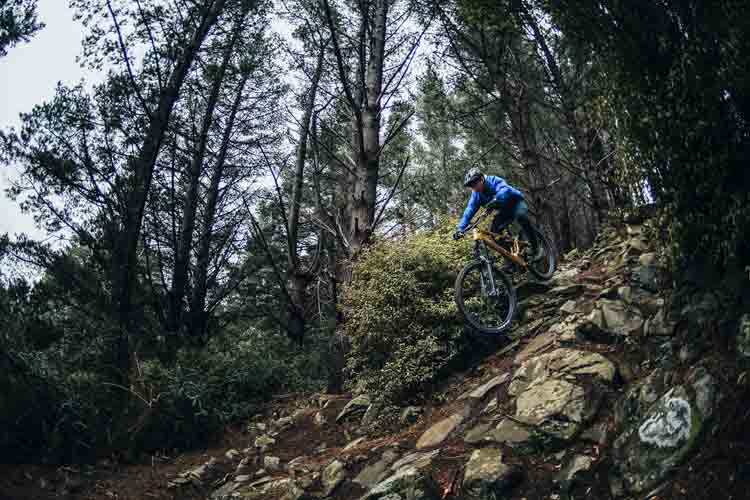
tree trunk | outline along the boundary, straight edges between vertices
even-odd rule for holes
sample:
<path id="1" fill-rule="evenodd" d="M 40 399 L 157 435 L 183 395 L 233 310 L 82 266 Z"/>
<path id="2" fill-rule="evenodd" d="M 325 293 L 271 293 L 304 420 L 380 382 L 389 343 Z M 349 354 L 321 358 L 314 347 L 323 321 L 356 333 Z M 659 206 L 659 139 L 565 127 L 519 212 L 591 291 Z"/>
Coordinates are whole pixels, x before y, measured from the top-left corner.
<path id="1" fill-rule="evenodd" d="M 224 50 L 224 56 L 218 71 L 213 80 L 203 119 L 197 146 L 195 149 L 188 173 L 188 186 L 183 213 L 179 240 L 177 248 L 172 277 L 172 287 L 170 293 L 170 303 L 167 327 L 169 333 L 176 334 L 181 327 L 184 308 L 183 304 L 190 260 L 198 201 L 200 180 L 208 142 L 210 129 L 214 122 L 214 112 L 220 96 L 221 89 L 233 52 L 234 47 L 239 37 L 243 23 L 241 17 L 236 24 L 229 43 Z"/>
<path id="2" fill-rule="evenodd" d="M 210 250 L 217 207 L 220 195 L 220 184 L 224 174 L 224 168 L 237 113 L 241 104 L 244 90 L 250 74 L 245 74 L 238 85 L 231 111 L 225 127 L 219 152 L 211 177 L 207 197 L 206 207 L 199 238 L 194 281 L 190 309 L 190 331 L 192 336 L 201 336 L 205 334 L 207 321 L 207 315 L 205 308 L 207 289 L 208 268 L 210 260 Z"/>
<path id="3" fill-rule="evenodd" d="M 185 49 L 180 55 L 167 83 L 160 92 L 157 110 L 151 118 L 145 140 L 137 158 L 132 163 L 134 170 L 128 195 L 126 201 L 125 213 L 117 244 L 113 250 L 112 280 L 113 310 L 119 326 L 119 339 L 116 343 L 114 358 L 115 367 L 121 372 L 118 382 L 127 387 L 130 354 L 129 343 L 133 328 L 130 319 L 132 308 L 132 295 L 137 275 L 137 251 L 147 196 L 150 189 L 153 173 L 160 147 L 174 107 L 187 74 L 210 30 L 223 10 L 226 0 L 213 0 L 205 11 L 198 26 Z"/>
<path id="4" fill-rule="evenodd" d="M 289 290 L 291 299 L 288 305 L 288 325 L 287 329 L 289 337 L 301 343 L 304 337 L 305 325 L 305 305 L 307 295 L 306 291 L 312 276 L 301 269 L 298 247 L 299 220 L 302 197 L 305 164 L 307 160 L 307 148 L 308 138 L 318 87 L 322 72 L 326 46 L 320 48 L 301 123 L 300 137 L 297 152 L 292 200 L 290 208 L 288 238 L 288 262 L 287 269 Z"/>
<path id="5" fill-rule="evenodd" d="M 374 29 L 371 35 L 371 52 L 366 71 L 363 105 L 361 116 L 361 131 L 362 145 L 353 151 L 358 152 L 356 166 L 356 174 L 353 188 L 350 218 L 350 235 L 351 251 L 356 254 L 368 241 L 373 229 L 377 196 L 377 186 L 380 158 L 380 120 L 386 28 L 388 8 L 388 0 L 376 0 Z"/>

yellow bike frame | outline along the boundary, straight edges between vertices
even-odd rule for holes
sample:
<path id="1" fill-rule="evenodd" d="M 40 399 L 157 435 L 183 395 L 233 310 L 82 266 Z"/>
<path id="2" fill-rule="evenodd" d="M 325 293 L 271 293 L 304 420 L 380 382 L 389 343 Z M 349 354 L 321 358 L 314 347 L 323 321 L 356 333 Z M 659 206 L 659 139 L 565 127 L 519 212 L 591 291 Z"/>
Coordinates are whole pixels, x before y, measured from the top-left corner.
<path id="1" fill-rule="evenodd" d="M 529 243 L 520 241 L 517 237 L 513 238 L 503 234 L 498 234 L 476 228 L 472 230 L 472 239 L 476 242 L 482 241 L 490 247 L 491 249 L 524 268 L 528 266 L 526 262 L 520 255 L 522 245 L 526 245 Z M 496 243 L 494 238 L 498 238 L 511 243 L 511 250 L 510 252 Z"/>

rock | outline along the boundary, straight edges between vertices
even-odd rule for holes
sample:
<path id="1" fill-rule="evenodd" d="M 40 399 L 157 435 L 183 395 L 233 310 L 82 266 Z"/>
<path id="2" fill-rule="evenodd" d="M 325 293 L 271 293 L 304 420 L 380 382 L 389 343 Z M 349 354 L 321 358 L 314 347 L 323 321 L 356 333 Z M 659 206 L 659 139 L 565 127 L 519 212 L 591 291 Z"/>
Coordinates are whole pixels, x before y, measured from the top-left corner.
<path id="1" fill-rule="evenodd" d="M 225 454 L 225 458 L 231 461 L 241 456 L 241 454 L 238 450 L 234 449 L 229 449 Z"/>
<path id="2" fill-rule="evenodd" d="M 367 489 L 373 488 L 377 483 L 383 480 L 390 470 L 391 464 L 395 462 L 398 456 L 393 450 L 388 450 L 383 453 L 380 460 L 375 463 L 365 467 L 352 481 Z"/>
<path id="3" fill-rule="evenodd" d="M 702 366 L 698 366 L 689 372 L 686 378 L 686 382 L 693 388 L 695 404 L 704 418 L 709 419 L 713 414 L 713 410 L 717 403 L 718 397 L 718 389 L 716 379 Z"/>
<path id="4" fill-rule="evenodd" d="M 628 240 L 626 244 L 626 251 L 628 255 L 635 255 L 645 253 L 648 249 L 647 242 L 641 236 L 637 236 Z"/>
<path id="5" fill-rule="evenodd" d="M 646 290 L 653 292 L 658 292 L 660 288 L 663 274 L 662 268 L 654 264 L 650 265 L 641 265 L 635 268 L 633 272 L 633 279 L 638 285 Z"/>
<path id="6" fill-rule="evenodd" d="M 459 400 L 470 398 L 480 400 L 484 398 L 486 394 L 500 385 L 507 381 L 509 377 L 508 372 L 493 378 L 484 384 L 469 392 L 465 393 L 459 397 Z"/>
<path id="7" fill-rule="evenodd" d="M 237 467 L 235 471 L 235 475 L 240 475 L 245 474 L 249 472 L 250 464 L 250 458 L 248 457 L 244 457 L 240 462 Z"/>
<path id="8" fill-rule="evenodd" d="M 487 434 L 486 439 L 500 443 L 512 447 L 528 442 L 532 436 L 531 432 L 524 426 L 510 419 L 505 418 L 496 427 L 495 429 Z"/>
<path id="9" fill-rule="evenodd" d="M 497 397 L 495 397 L 490 400 L 482 411 L 481 413 L 484 414 L 488 414 L 492 413 L 496 411 L 499 405 Z"/>
<path id="10" fill-rule="evenodd" d="M 343 482 L 346 477 L 346 472 L 344 463 L 338 460 L 333 460 L 324 470 L 321 478 L 321 482 L 323 487 L 323 496 L 327 497 Z"/>
<path id="11" fill-rule="evenodd" d="M 520 283 L 516 289 L 517 300 L 520 302 L 529 297 L 535 295 L 546 294 L 551 288 L 548 284 L 542 283 L 535 281 L 531 281 L 527 280 Z"/>
<path id="12" fill-rule="evenodd" d="M 186 485 L 190 483 L 190 479 L 182 477 L 178 477 L 169 481 L 167 486 L 169 489 L 176 488 Z"/>
<path id="13" fill-rule="evenodd" d="M 436 446 L 442 443 L 464 420 L 468 415 L 470 409 L 468 405 L 460 411 L 438 422 L 424 432 L 417 442 L 416 447 L 419 450 Z"/>
<path id="14" fill-rule="evenodd" d="M 364 414 L 360 423 L 360 428 L 357 430 L 363 430 L 367 428 L 372 425 L 376 421 L 382 410 L 382 406 L 379 404 L 370 404 L 367 408 Z"/>
<path id="15" fill-rule="evenodd" d="M 292 415 L 292 418 L 295 422 L 300 420 L 315 412 L 316 411 L 309 408 L 299 408 L 294 411 Z"/>
<path id="16" fill-rule="evenodd" d="M 600 354 L 586 351 L 564 348 L 560 348 L 548 353 L 542 354 L 526 361 L 517 369 L 508 388 L 508 394 L 513 395 L 518 395 L 533 383 L 537 381 L 545 380 L 552 377 L 563 378 L 573 381 L 580 375 L 592 375 L 605 384 L 611 384 L 616 373 L 616 368 L 609 360 Z"/>
<path id="17" fill-rule="evenodd" d="M 268 448 L 276 443 L 276 440 L 266 434 L 255 439 L 254 443 L 255 447 L 260 449 L 261 453 L 262 452 L 268 449 Z"/>
<path id="18" fill-rule="evenodd" d="M 580 481 L 582 476 L 592 468 L 594 461 L 590 456 L 582 455 L 574 455 L 567 463 L 556 476 L 555 480 L 560 486 L 563 492 L 567 492 L 573 487 L 576 482 Z"/>
<path id="19" fill-rule="evenodd" d="M 566 314 L 572 314 L 576 312 L 576 308 L 577 302 L 574 300 L 567 300 L 560 309 L 560 311 Z"/>
<path id="20" fill-rule="evenodd" d="M 391 465 L 391 470 L 396 471 L 408 467 L 420 469 L 430 466 L 435 458 L 439 455 L 440 450 L 438 449 L 428 452 L 414 452 L 403 457 Z"/>
<path id="21" fill-rule="evenodd" d="M 351 442 L 345 446 L 342 450 L 343 451 L 347 451 L 358 446 L 364 442 L 365 442 L 366 438 L 364 437 L 360 437 Z"/>
<path id="22" fill-rule="evenodd" d="M 642 266 L 652 266 L 656 264 L 657 260 L 657 255 L 654 253 L 643 253 L 639 258 L 639 264 Z"/>
<path id="23" fill-rule="evenodd" d="M 579 256 L 579 248 L 575 248 L 564 254 L 564 260 L 567 261 L 573 260 Z"/>
<path id="24" fill-rule="evenodd" d="M 698 437 L 704 427 L 706 415 L 691 398 L 685 387 L 678 386 L 671 389 L 657 400 L 639 421 L 630 427 L 615 440 L 613 457 L 615 466 L 627 491 L 640 494 L 660 483 L 675 467 L 679 465 L 696 446 Z"/>
<path id="25" fill-rule="evenodd" d="M 674 334 L 675 322 L 666 320 L 665 315 L 665 311 L 662 307 L 651 319 L 647 320 L 644 326 L 644 334 L 647 336 L 670 336 Z"/>
<path id="26" fill-rule="evenodd" d="M 201 485 L 211 477 L 218 463 L 216 459 L 212 457 L 209 461 L 204 464 L 179 474 L 181 478 L 186 479 L 197 486 Z"/>
<path id="27" fill-rule="evenodd" d="M 418 420 L 423 411 L 421 407 L 415 406 L 409 406 L 404 409 L 401 414 L 400 419 L 400 423 L 406 425 L 414 423 Z"/>
<path id="28" fill-rule="evenodd" d="M 316 426 L 321 427 L 327 424 L 327 419 L 323 412 L 321 411 L 320 411 L 315 414 L 313 421 Z"/>
<path id="29" fill-rule="evenodd" d="M 303 487 L 292 481 L 287 487 L 286 493 L 281 498 L 281 500 L 301 500 L 306 497 L 306 495 Z"/>
<path id="30" fill-rule="evenodd" d="M 573 284 L 557 286 L 548 291 L 548 295 L 560 295 L 565 297 L 569 297 L 581 295 L 586 289 L 585 285 L 581 283 L 575 283 Z"/>
<path id="31" fill-rule="evenodd" d="M 607 422 L 605 421 L 591 426 L 582 432 L 580 436 L 581 440 L 589 441 L 601 446 L 605 445 L 608 441 L 609 433 Z"/>
<path id="32" fill-rule="evenodd" d="M 639 310 L 624 303 L 616 300 L 601 299 L 596 302 L 596 307 L 588 318 L 590 323 L 601 329 L 612 333 L 619 336 L 627 337 L 641 334 L 644 321 Z"/>
<path id="33" fill-rule="evenodd" d="M 336 422 L 339 422 L 352 415 L 359 413 L 363 413 L 367 410 L 371 403 L 369 397 L 365 395 L 361 395 L 349 401 L 336 418 Z"/>
<path id="34" fill-rule="evenodd" d="M 518 483 L 521 478 L 520 470 L 513 466 L 503 463 L 501 450 L 493 448 L 483 448 L 473 452 L 466 466 L 461 488 L 464 496 L 467 500 L 484 500 L 490 498 L 499 498 Z"/>
<path id="35" fill-rule="evenodd" d="M 667 386 L 666 372 L 662 368 L 657 368 L 639 382 L 628 389 L 624 395 L 616 403 L 614 409 L 614 420 L 615 426 L 618 432 L 623 430 L 627 427 L 635 424 L 666 390 Z"/>
<path id="36" fill-rule="evenodd" d="M 534 337 L 524 349 L 516 355 L 514 362 L 517 364 L 521 364 L 540 353 L 545 351 L 555 346 L 559 335 L 561 332 L 561 327 L 557 324 L 545 333 Z"/>
<path id="37" fill-rule="evenodd" d="M 228 500 L 232 498 L 232 493 L 242 484 L 235 482 L 227 482 L 222 486 L 211 494 L 210 497 L 211 500 Z"/>
<path id="38" fill-rule="evenodd" d="M 585 391 L 579 386 L 561 379 L 548 379 L 542 382 L 532 385 L 517 397 L 516 404 L 516 417 L 535 423 L 542 432 L 560 440 L 570 440 L 575 436 L 582 424 L 590 419 L 596 411 L 599 401 L 586 396 Z"/>
<path id="39" fill-rule="evenodd" d="M 275 426 L 280 430 L 284 430 L 290 428 L 294 423 L 294 419 L 291 417 L 284 417 L 279 419 L 275 422 Z"/>
<path id="40" fill-rule="evenodd" d="M 296 476 L 306 474 L 313 470 L 319 470 L 319 464 L 316 462 L 308 462 L 308 457 L 304 456 L 299 456 L 289 461 L 286 468 L 292 476 Z"/>
<path id="41" fill-rule="evenodd" d="M 280 458 L 272 456 L 265 456 L 263 460 L 263 466 L 265 470 L 272 472 L 278 472 L 282 470 Z"/>
<path id="42" fill-rule="evenodd" d="M 469 444 L 474 444 L 479 443 L 485 440 L 485 437 L 492 428 L 492 423 L 479 423 L 466 433 L 463 441 Z"/>
<path id="43" fill-rule="evenodd" d="M 742 357 L 746 359 L 750 358 L 750 313 L 746 313 L 740 318 L 739 325 L 739 329 L 737 337 L 737 351 Z"/>
<path id="44" fill-rule="evenodd" d="M 438 486 L 432 478 L 424 471 L 410 467 L 399 470 L 399 471 L 390 477 L 376 485 L 370 492 L 363 496 L 360 500 L 438 500 L 442 497 L 439 493 Z"/>
<path id="45" fill-rule="evenodd" d="M 626 234 L 629 236 L 639 236 L 643 233 L 643 229 L 641 225 L 639 224 L 626 224 Z"/>

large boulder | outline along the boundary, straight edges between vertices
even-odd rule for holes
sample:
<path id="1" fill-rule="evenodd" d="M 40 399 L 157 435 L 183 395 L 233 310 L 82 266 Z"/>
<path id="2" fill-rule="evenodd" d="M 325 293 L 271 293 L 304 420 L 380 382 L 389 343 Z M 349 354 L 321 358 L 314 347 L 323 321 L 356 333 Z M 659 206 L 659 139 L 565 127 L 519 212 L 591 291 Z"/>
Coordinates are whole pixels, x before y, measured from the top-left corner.
<path id="1" fill-rule="evenodd" d="M 641 384 L 626 396 L 627 403 L 618 405 L 619 409 L 616 416 L 624 430 L 615 441 L 613 457 L 616 474 L 613 475 L 613 482 L 623 485 L 627 492 L 640 494 L 661 482 L 696 448 L 699 438 L 713 412 L 717 399 L 716 383 L 713 377 L 701 366 L 691 372 L 686 379 L 686 384 L 673 387 L 662 394 L 649 406 L 648 401 L 653 400 L 656 391 L 664 381 L 664 377 L 654 373 L 650 384 Z"/>
<path id="2" fill-rule="evenodd" d="M 500 430 L 511 435 L 510 440 L 532 449 L 549 444 L 573 439 L 596 412 L 600 399 L 600 386 L 612 384 L 617 370 L 608 359 L 597 353 L 573 349 L 561 348 L 526 359 L 516 371 L 508 390 L 508 394 L 516 396 L 516 411 L 514 424 L 506 422 L 505 427 L 486 436 L 485 440 L 506 441 L 496 432 Z M 583 386 L 582 377 L 590 380 Z"/>
<path id="3" fill-rule="evenodd" d="M 642 333 L 644 321 L 640 311 L 638 309 L 618 300 L 599 299 L 596 304 L 595 308 L 591 313 L 588 319 L 590 323 L 599 329 L 609 332 L 621 338 L 636 336 Z"/>
<path id="4" fill-rule="evenodd" d="M 564 379 L 574 382 L 578 376 L 584 375 L 591 376 L 595 379 L 605 384 L 611 384 L 616 374 L 616 368 L 612 362 L 600 354 L 576 349 L 561 348 L 533 357 L 520 359 L 525 359 L 514 374 L 507 392 L 512 395 L 518 395 L 535 382 L 540 382 L 549 378 L 557 378 Z"/>
<path id="5" fill-rule="evenodd" d="M 583 425 L 594 415 L 598 407 L 599 399 L 587 395 L 582 387 L 562 379 L 551 378 L 531 386 L 519 395 L 516 401 L 516 418 L 535 426 L 537 432 L 555 441 L 559 440 L 568 441 L 574 438 Z"/>
<path id="6" fill-rule="evenodd" d="M 521 472 L 517 467 L 503 463 L 501 450 L 494 448 L 483 448 L 473 452 L 466 466 L 461 488 L 464 496 L 467 500 L 483 500 L 491 498 L 499 498 L 519 482 L 521 478 Z"/>

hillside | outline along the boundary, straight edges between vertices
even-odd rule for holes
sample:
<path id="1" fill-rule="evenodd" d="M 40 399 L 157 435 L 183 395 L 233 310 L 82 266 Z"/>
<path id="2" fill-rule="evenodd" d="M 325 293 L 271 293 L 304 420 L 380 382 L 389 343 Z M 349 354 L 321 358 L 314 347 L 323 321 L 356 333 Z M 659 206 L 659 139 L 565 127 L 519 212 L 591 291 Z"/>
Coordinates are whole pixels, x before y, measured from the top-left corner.
<path id="1" fill-rule="evenodd" d="M 367 395 L 295 394 L 278 397 L 247 425 L 227 431 L 223 441 L 205 452 L 175 457 L 153 457 L 150 464 L 117 467 L 113 462 L 99 462 L 95 468 L 9 467 L 3 470 L 0 499 L 60 499 L 274 499 L 299 500 L 304 498 L 418 500 L 453 498 L 477 499 L 646 498 L 746 498 L 749 413 L 743 404 L 750 391 L 744 356 L 750 356 L 750 318 L 734 319 L 733 300 L 720 291 L 674 290 L 654 248 L 652 221 L 606 228 L 589 251 L 567 255 L 551 284 L 522 282 L 518 288 L 522 309 L 509 338 L 493 343 L 490 353 L 467 371 L 444 381 L 434 406 L 404 408 L 399 429 L 389 434 L 366 433 L 373 416 Z"/>

